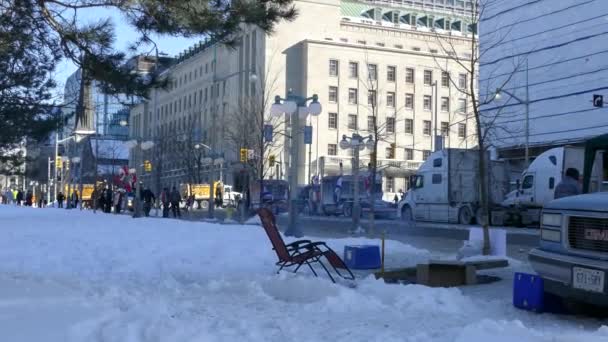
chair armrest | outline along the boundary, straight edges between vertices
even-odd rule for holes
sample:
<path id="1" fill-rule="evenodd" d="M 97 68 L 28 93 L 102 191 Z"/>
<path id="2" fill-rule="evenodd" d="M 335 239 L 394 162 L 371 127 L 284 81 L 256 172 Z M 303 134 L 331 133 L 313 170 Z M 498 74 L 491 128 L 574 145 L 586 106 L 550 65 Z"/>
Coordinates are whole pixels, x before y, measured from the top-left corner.
<path id="1" fill-rule="evenodd" d="M 318 246 L 323 246 L 328 249 L 329 249 L 325 242 L 319 241 L 317 242 L 312 242 L 301 246 L 301 248 L 304 248 L 310 250 L 315 249 L 319 249 Z"/>
<path id="2" fill-rule="evenodd" d="M 311 242 L 311 240 L 299 240 L 286 244 L 286 246 L 298 246 L 302 244 L 310 244 Z"/>

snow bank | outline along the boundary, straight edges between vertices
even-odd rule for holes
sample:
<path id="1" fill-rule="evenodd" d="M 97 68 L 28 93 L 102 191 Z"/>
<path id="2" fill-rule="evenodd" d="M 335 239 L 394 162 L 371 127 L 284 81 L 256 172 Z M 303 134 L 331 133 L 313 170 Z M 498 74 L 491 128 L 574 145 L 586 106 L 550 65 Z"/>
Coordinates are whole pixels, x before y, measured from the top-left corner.
<path id="1" fill-rule="evenodd" d="M 17 341 L 46 341 L 367 341 L 560 341 L 582 340 L 608 341 L 608 329 L 593 321 L 563 319 L 550 315 L 537 315 L 515 310 L 510 304 L 510 293 L 501 286 L 472 294 L 456 288 L 438 289 L 415 285 L 387 285 L 371 277 L 359 278 L 355 289 L 312 277 L 306 270 L 297 276 L 287 272 L 275 275 L 275 256 L 263 230 L 250 226 L 197 223 L 154 218 L 134 220 L 130 217 L 53 209 L 28 209 L 0 206 L 0 330 L 6 340 Z M 387 260 L 400 265 L 430 257 L 430 253 L 395 241 L 387 241 Z M 366 238 L 326 240 L 340 254 L 345 244 L 380 243 Z M 28 329 L 23 320 L 35 325 L 37 329 Z M 32 315 L 32 307 L 41 308 Z"/>

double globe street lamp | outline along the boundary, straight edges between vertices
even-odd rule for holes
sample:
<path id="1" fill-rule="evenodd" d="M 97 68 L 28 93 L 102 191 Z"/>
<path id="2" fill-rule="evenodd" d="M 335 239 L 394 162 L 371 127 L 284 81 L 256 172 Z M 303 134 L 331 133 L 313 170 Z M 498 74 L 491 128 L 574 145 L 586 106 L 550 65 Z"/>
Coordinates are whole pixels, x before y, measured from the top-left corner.
<path id="1" fill-rule="evenodd" d="M 359 226 L 361 214 L 360 196 L 359 195 L 360 191 L 359 186 L 359 168 L 360 164 L 359 160 L 360 152 L 367 148 L 373 151 L 375 143 L 372 135 L 365 137 L 353 132 L 351 138 L 344 134 L 339 144 L 340 148 L 344 150 L 353 149 L 353 164 L 352 168 L 353 174 L 353 181 L 354 187 L 353 196 L 352 213 L 351 211 L 353 226 L 353 232 L 360 231 Z"/>
<path id="2" fill-rule="evenodd" d="M 291 139 L 289 188 L 290 199 L 289 212 L 289 222 L 285 235 L 299 237 L 303 235 L 296 225 L 297 205 L 298 168 L 299 156 L 299 145 L 300 141 L 297 137 L 300 130 L 299 121 L 301 115 L 303 119 L 308 115 L 316 116 L 320 115 L 322 111 L 322 107 L 318 100 L 317 93 L 310 97 L 305 97 L 293 94 L 290 88 L 286 97 L 275 96 L 275 100 L 270 109 L 270 114 L 277 117 L 283 114 L 290 115 L 291 129 Z"/>

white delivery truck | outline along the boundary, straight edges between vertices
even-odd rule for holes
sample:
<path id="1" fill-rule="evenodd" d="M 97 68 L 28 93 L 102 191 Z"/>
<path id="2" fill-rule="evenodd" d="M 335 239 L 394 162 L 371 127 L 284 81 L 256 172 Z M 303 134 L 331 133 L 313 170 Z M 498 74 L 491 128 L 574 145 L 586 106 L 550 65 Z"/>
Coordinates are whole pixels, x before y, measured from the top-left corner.
<path id="1" fill-rule="evenodd" d="M 404 199 L 398 206 L 398 215 L 404 220 L 417 220 L 468 224 L 477 215 L 479 194 L 477 179 L 477 151 L 453 149 L 448 149 L 433 153 L 412 178 L 411 187 Z M 555 188 L 568 168 L 575 168 L 582 172 L 584 161 L 584 147 L 565 146 L 549 149 L 538 156 L 521 175 L 521 181 L 517 181 L 516 189 L 503 196 L 510 185 L 507 176 L 509 172 L 507 164 L 500 161 L 490 161 L 491 178 L 490 183 L 491 223 L 500 225 L 505 224 L 527 224 L 540 222 L 540 212 L 545 205 L 553 200 Z M 434 184 L 432 177 L 438 183 L 440 176 L 432 176 L 440 172 L 447 181 Z M 593 174 L 591 182 L 597 182 L 597 176 Z"/>
<path id="2" fill-rule="evenodd" d="M 477 173 L 478 165 L 478 151 L 462 149 L 446 149 L 432 153 L 429 157 L 420 167 L 414 176 L 410 177 L 410 187 L 404 199 L 398 205 L 398 215 L 404 220 L 430 221 L 468 224 L 473 222 L 473 218 L 477 215 L 480 204 L 479 193 L 479 181 Z M 509 187 L 509 182 L 507 169 L 502 161 L 491 161 L 488 152 L 487 157 L 490 172 L 488 177 L 490 201 L 493 206 L 502 202 Z"/>

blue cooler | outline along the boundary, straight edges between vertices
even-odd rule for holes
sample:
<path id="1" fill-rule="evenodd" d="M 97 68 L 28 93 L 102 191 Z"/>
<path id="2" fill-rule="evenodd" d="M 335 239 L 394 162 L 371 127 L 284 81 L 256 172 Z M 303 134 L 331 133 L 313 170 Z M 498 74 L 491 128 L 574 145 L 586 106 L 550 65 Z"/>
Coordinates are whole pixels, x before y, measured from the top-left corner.
<path id="1" fill-rule="evenodd" d="M 513 287 L 513 305 L 518 308 L 530 311 L 539 312 L 543 312 L 544 306 L 544 281 L 540 276 L 536 275 L 521 273 L 515 273 Z"/>
<path id="2" fill-rule="evenodd" d="M 344 246 L 344 260 L 347 266 L 352 269 L 377 269 L 381 267 L 381 261 L 380 250 L 379 246 L 373 245 L 358 245 L 354 246 Z"/>

